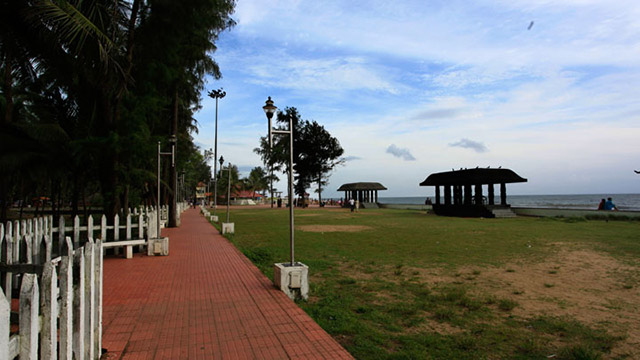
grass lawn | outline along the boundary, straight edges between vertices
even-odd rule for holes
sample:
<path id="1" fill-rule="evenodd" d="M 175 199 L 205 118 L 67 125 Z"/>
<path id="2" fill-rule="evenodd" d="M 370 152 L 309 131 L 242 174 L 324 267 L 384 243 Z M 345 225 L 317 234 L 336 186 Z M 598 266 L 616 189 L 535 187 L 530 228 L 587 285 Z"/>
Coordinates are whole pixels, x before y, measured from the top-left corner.
<path id="1" fill-rule="evenodd" d="M 549 357 L 559 359 L 639 358 L 640 324 L 640 222 L 537 218 L 493 219 L 470 219 L 439 217 L 418 211 L 390 210 L 362 210 L 356 214 L 342 209 L 296 209 L 296 259 L 310 266 L 310 300 L 298 302 L 300 306 L 358 359 L 543 359 Z M 237 232 L 229 237 L 270 279 L 273 275 L 272 263 L 289 261 L 288 213 L 286 209 L 246 209 L 233 210 L 231 216 Z"/>

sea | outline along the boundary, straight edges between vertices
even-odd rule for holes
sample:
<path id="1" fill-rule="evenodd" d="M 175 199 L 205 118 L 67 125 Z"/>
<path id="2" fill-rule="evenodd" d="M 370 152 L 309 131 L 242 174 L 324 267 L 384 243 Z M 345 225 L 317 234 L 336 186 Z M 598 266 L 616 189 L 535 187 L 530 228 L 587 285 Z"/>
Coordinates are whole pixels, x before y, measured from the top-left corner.
<path id="1" fill-rule="evenodd" d="M 611 197 L 618 209 L 624 211 L 640 211 L 640 194 L 580 194 L 578 195 L 508 195 L 507 201 L 511 206 L 516 207 L 551 208 L 578 209 L 597 209 L 599 203 L 601 199 Z M 378 202 L 384 204 L 424 204 L 427 196 L 416 196 L 412 197 L 379 197 Z M 496 201 L 499 202 L 499 196 L 496 196 Z M 432 201 L 436 199 L 432 196 L 430 196 Z"/>

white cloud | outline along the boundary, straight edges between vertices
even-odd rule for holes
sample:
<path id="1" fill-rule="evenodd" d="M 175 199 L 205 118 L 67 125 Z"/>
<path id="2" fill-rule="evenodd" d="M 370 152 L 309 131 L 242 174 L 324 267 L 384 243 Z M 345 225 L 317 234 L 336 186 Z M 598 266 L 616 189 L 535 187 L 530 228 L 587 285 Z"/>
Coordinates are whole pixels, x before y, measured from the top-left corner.
<path id="1" fill-rule="evenodd" d="M 408 161 L 412 161 L 416 160 L 415 158 L 408 149 L 404 148 L 400 148 L 395 145 L 396 144 L 391 144 L 386 150 L 386 152 L 394 156 L 402 159 Z"/>
<path id="2" fill-rule="evenodd" d="M 481 142 L 480 142 L 472 140 L 466 138 L 462 138 L 462 139 L 456 142 L 452 143 L 449 144 L 450 147 L 459 147 L 467 149 L 470 149 L 478 153 L 484 153 L 488 151 L 488 147 Z"/>

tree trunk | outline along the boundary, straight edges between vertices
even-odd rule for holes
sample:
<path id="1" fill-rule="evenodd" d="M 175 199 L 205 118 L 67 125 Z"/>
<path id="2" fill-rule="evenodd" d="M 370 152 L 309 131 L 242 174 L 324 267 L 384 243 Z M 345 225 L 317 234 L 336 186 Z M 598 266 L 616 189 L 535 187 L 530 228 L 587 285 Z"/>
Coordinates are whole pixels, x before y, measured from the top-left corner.
<path id="1" fill-rule="evenodd" d="M 12 95 L 12 87 L 13 83 L 12 78 L 12 67 L 11 58 L 8 52 L 5 56 L 5 63 L 4 82 L 5 102 L 6 100 L 4 119 L 3 123 L 7 124 L 11 123 L 12 118 L 13 104 L 14 106 Z"/>
<path id="2" fill-rule="evenodd" d="M 322 182 L 322 176 L 319 176 L 318 182 L 318 186 L 319 202 L 319 206 L 321 206 L 322 202 L 322 194 L 321 196 L 322 190 L 321 184 Z"/>
<path id="3" fill-rule="evenodd" d="M 127 215 L 129 212 L 129 204 L 128 199 L 130 187 L 128 184 L 124 187 L 124 191 L 122 197 L 123 211 L 123 215 Z"/>
<path id="4" fill-rule="evenodd" d="M 79 184 L 80 182 L 79 178 L 75 175 L 73 178 L 72 200 L 72 217 L 77 216 L 79 212 L 78 201 L 79 203 L 80 193 Z"/>

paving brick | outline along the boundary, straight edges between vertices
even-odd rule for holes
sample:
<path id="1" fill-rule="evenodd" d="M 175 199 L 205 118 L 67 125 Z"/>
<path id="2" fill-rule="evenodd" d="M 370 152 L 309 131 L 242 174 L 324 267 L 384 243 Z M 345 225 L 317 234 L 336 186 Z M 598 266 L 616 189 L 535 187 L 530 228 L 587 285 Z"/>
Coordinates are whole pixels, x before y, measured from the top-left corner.
<path id="1" fill-rule="evenodd" d="M 180 228 L 163 229 L 163 236 L 170 237 L 170 255 L 166 257 L 151 257 L 136 253 L 132 259 L 109 257 L 104 260 L 103 345 L 109 352 L 109 359 L 316 359 L 353 359 L 346 351 L 291 300 L 274 286 L 249 260 L 222 236 L 194 208 L 182 213 Z"/>

